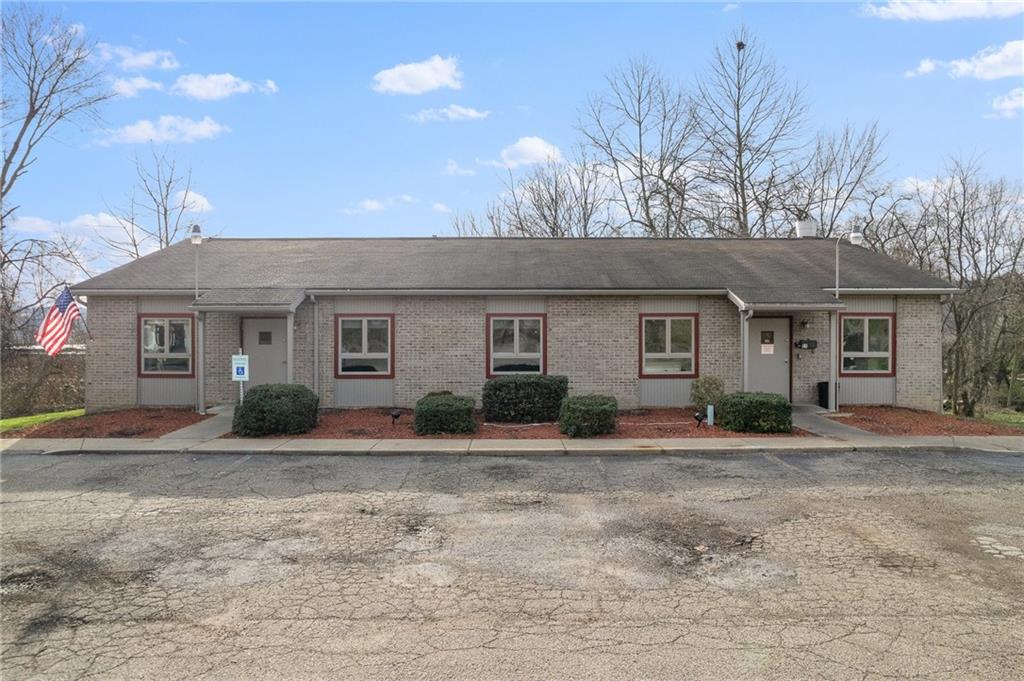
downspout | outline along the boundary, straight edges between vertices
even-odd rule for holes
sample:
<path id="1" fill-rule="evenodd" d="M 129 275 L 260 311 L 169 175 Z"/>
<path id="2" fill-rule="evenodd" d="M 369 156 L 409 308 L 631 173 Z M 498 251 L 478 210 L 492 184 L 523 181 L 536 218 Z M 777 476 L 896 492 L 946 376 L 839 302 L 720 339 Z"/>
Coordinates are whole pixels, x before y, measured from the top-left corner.
<path id="1" fill-rule="evenodd" d="M 753 309 L 742 308 L 739 312 L 740 318 L 741 365 L 741 391 L 746 391 L 748 384 L 748 366 L 749 362 L 748 351 L 749 321 L 753 314 Z"/>
<path id="2" fill-rule="evenodd" d="M 206 415 L 205 401 L 205 312 L 199 311 L 197 314 L 198 327 L 197 351 L 198 358 L 196 360 L 197 384 L 197 412 L 202 415 Z"/>
<path id="3" fill-rule="evenodd" d="M 310 299 L 313 304 L 313 379 L 313 391 L 320 399 L 319 382 L 320 369 L 319 360 L 319 302 L 315 295 L 311 295 Z"/>
<path id="4" fill-rule="evenodd" d="M 838 410 L 838 392 L 839 388 L 838 379 L 838 364 L 839 344 L 837 320 L 838 316 L 836 311 L 829 311 L 829 336 L 830 358 L 828 405 L 828 410 L 834 412 Z"/>
<path id="5" fill-rule="evenodd" d="M 291 384 L 294 382 L 293 376 L 294 370 L 294 364 L 293 360 L 294 350 L 294 320 L 295 316 L 294 312 L 289 312 L 287 316 L 286 341 L 287 354 L 286 359 L 286 383 Z"/>

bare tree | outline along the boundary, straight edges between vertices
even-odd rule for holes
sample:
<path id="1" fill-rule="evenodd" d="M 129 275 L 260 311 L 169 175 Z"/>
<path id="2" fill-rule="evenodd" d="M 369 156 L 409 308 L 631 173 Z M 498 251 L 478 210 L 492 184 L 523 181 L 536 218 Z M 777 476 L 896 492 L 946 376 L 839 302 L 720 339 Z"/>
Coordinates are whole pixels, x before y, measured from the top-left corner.
<path id="1" fill-rule="evenodd" d="M 482 216 L 461 213 L 452 218 L 453 231 L 462 236 L 498 236 L 575 237 L 584 238 L 611 235 L 614 229 L 606 179 L 595 161 L 587 156 L 583 149 L 566 162 L 550 159 L 536 166 L 523 177 L 517 178 L 510 169 L 501 195 L 486 208 Z"/>
<path id="2" fill-rule="evenodd" d="M 164 150 L 159 152 L 153 147 L 148 165 L 136 155 L 135 162 L 137 182 L 123 208 L 108 208 L 116 223 L 116 230 L 98 230 L 97 235 L 115 257 L 136 259 L 148 253 L 165 247 L 184 237 L 188 227 L 186 216 L 199 208 L 196 196 L 192 190 L 190 169 L 180 169 L 175 159 Z"/>
<path id="3" fill-rule="evenodd" d="M 647 59 L 636 59 L 607 77 L 607 91 L 590 99 L 578 127 L 600 170 L 608 181 L 609 197 L 622 217 L 621 232 L 664 237 L 692 235 L 694 218 L 698 215 L 694 202 L 700 177 L 695 164 L 701 149 L 693 103 L 680 87 L 672 83 Z"/>
<path id="4" fill-rule="evenodd" d="M 112 93 L 102 87 L 101 74 L 90 61 L 91 47 L 78 27 L 24 4 L 6 6 L 3 11 L 2 48 L 4 77 L 3 114 L 3 164 L 0 173 L 0 202 L 4 203 L 1 215 L 5 223 L 17 208 L 11 201 L 11 192 L 17 182 L 35 162 L 37 146 L 52 133 L 57 126 L 81 116 L 94 116 L 98 104 L 111 97 Z"/>
<path id="5" fill-rule="evenodd" d="M 885 193 L 885 187 L 879 182 L 878 173 L 885 159 L 882 150 L 883 137 L 877 132 L 877 123 L 859 131 L 848 123 L 837 133 L 818 133 L 809 162 L 796 162 L 800 172 L 793 177 L 793 185 L 784 195 L 783 204 L 787 213 L 798 217 L 805 216 L 813 218 L 819 226 L 819 236 L 832 237 L 840 228 L 848 226 L 854 216 L 873 212 L 878 206 L 879 193 Z"/>
<path id="6" fill-rule="evenodd" d="M 791 187 L 801 168 L 793 162 L 802 145 L 800 137 L 805 109 L 801 90 L 786 83 L 781 71 L 746 30 L 741 28 L 727 45 L 717 47 L 706 74 L 697 81 L 696 110 L 704 145 L 703 164 L 707 179 L 714 189 L 708 201 L 723 203 L 730 221 L 717 226 L 722 234 L 741 237 L 774 235 L 781 231 L 785 218 L 783 191 Z"/>
<path id="7" fill-rule="evenodd" d="M 101 75 L 91 60 L 91 46 L 77 27 L 29 5 L 7 3 L 2 12 L 3 98 L 0 107 L 3 117 L 2 133 L 3 159 L 0 169 L 0 341 L 5 349 L 12 344 L 30 342 L 35 311 L 64 281 L 85 271 L 80 241 L 60 234 L 49 236 L 27 236 L 12 234 L 12 219 L 18 207 L 13 200 L 13 191 L 18 182 L 36 162 L 39 145 L 67 123 L 95 116 L 97 106 L 112 95 L 102 87 Z"/>

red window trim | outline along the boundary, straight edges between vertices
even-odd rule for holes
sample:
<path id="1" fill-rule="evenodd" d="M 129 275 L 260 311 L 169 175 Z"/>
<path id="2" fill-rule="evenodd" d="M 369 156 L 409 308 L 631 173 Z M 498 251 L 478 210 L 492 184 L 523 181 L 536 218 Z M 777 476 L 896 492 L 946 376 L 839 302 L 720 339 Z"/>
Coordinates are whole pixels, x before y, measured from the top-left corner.
<path id="1" fill-rule="evenodd" d="M 395 344 L 395 313 L 335 313 L 334 318 L 334 375 L 336 379 L 347 379 L 351 380 L 358 379 L 394 379 L 397 356 Z M 377 319 L 386 318 L 390 320 L 389 348 L 390 352 L 389 365 L 389 372 L 385 374 L 364 374 L 342 373 L 340 369 L 340 357 L 339 334 L 340 322 L 342 318 L 357 319 Z"/>
<path id="2" fill-rule="evenodd" d="M 897 349 L 896 318 L 896 313 L 870 312 L 859 312 L 855 313 L 839 313 L 839 317 L 837 333 L 838 365 L 838 373 L 839 377 L 860 378 L 890 378 L 896 376 Z M 885 317 L 890 318 L 890 370 L 886 372 L 871 372 L 843 371 L 843 320 L 849 317 L 872 317 L 876 318 Z M 865 336 L 868 329 L 865 328 Z"/>
<path id="3" fill-rule="evenodd" d="M 690 379 L 699 378 L 700 336 L 699 313 L 640 313 L 638 320 L 638 377 L 646 379 Z M 644 372 L 644 358 L 643 325 L 646 318 L 693 318 L 694 341 L 693 352 L 693 371 L 685 373 L 666 373 L 648 374 Z"/>
<path id="4" fill-rule="evenodd" d="M 509 313 L 485 313 L 485 375 L 487 379 L 511 375 L 537 375 L 539 374 L 493 373 L 491 369 L 492 364 L 491 359 L 491 322 L 493 318 L 506 319 L 536 318 L 541 320 L 542 332 L 541 355 L 541 371 L 539 375 L 546 375 L 548 363 L 548 325 L 546 313 L 524 313 L 513 312 Z"/>
<path id="5" fill-rule="evenodd" d="M 189 312 L 157 312 L 153 313 L 137 313 L 136 339 L 137 351 L 137 378 L 156 379 L 188 379 L 195 378 L 196 364 L 196 320 L 195 313 Z M 142 320 L 147 318 L 157 318 L 161 319 L 176 318 L 188 318 L 190 322 L 190 336 L 191 342 L 190 373 L 169 373 L 143 372 L 142 346 L 141 342 Z"/>

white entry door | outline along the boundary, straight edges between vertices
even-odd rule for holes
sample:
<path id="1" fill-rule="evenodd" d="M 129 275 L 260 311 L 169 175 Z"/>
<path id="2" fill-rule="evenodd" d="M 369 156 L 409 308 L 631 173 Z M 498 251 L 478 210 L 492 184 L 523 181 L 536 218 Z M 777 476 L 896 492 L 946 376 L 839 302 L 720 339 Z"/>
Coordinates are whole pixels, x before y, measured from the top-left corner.
<path id="1" fill-rule="evenodd" d="M 749 320 L 748 353 L 748 376 L 747 391 L 777 393 L 790 400 L 790 320 L 786 318 L 762 318 L 754 317 Z"/>
<path id="2" fill-rule="evenodd" d="M 249 364 L 251 377 L 248 386 L 272 383 L 286 383 L 287 372 L 286 318 L 246 318 L 242 320 L 243 344 L 243 352 L 249 356 Z"/>

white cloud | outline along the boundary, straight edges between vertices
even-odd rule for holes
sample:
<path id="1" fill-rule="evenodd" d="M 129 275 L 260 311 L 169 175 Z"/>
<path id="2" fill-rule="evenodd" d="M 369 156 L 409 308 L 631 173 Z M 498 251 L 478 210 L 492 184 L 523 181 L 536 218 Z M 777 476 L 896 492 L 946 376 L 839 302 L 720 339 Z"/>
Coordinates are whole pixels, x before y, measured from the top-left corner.
<path id="1" fill-rule="evenodd" d="M 1017 77 L 1024 76 L 1024 40 L 1009 41 L 1001 47 L 992 46 L 986 48 L 969 58 L 955 60 L 949 63 L 949 69 L 952 77 L 969 77 L 984 80 L 991 80 L 1009 77 Z"/>
<path id="2" fill-rule="evenodd" d="M 175 143 L 190 143 L 213 138 L 230 131 L 230 127 L 218 123 L 208 116 L 199 121 L 185 117 L 173 115 L 162 115 L 155 121 L 144 119 L 117 129 L 109 130 L 106 138 L 101 141 L 100 145 L 146 143 L 151 142 L 156 144 Z"/>
<path id="3" fill-rule="evenodd" d="M 114 80 L 111 87 L 118 96 L 129 98 L 136 97 L 141 91 L 148 90 L 162 90 L 163 86 L 161 83 L 151 80 L 143 76 L 136 76 L 125 78 L 118 78 Z"/>
<path id="4" fill-rule="evenodd" d="M 398 65 L 378 72 L 373 76 L 374 83 L 372 87 L 374 91 L 386 94 L 407 94 L 416 95 L 442 88 L 458 90 L 462 87 L 461 79 L 462 74 L 458 69 L 458 59 L 454 57 L 442 58 L 437 54 L 424 61 Z"/>
<path id="5" fill-rule="evenodd" d="M 905 72 L 905 77 L 910 78 L 931 73 L 936 69 L 939 63 L 935 60 L 926 58 L 921 60 L 916 68 Z"/>
<path id="6" fill-rule="evenodd" d="M 1024 108 L 1024 88 L 1014 88 L 1004 95 L 998 96 L 991 101 L 992 111 L 985 116 L 988 118 L 997 118 L 1010 119 L 1017 118 L 1019 114 Z"/>
<path id="7" fill-rule="evenodd" d="M 953 78 L 973 78 L 981 80 L 994 80 L 1003 78 L 1024 76 L 1024 40 L 1007 41 L 1003 46 L 990 46 L 970 57 L 946 62 L 932 59 L 922 59 L 916 68 L 905 72 L 905 76 L 909 78 L 932 73 L 941 67 Z"/>
<path id="8" fill-rule="evenodd" d="M 740 7 L 738 3 L 726 3 L 722 8 L 722 12 L 731 12 L 736 10 Z"/>
<path id="9" fill-rule="evenodd" d="M 460 105 L 453 104 L 446 107 L 439 109 L 434 108 L 422 109 L 418 113 L 406 116 L 410 119 L 420 123 L 424 123 L 434 121 L 446 121 L 479 120 L 487 118 L 490 112 L 478 110 L 470 107 L 464 107 Z"/>
<path id="10" fill-rule="evenodd" d="M 178 68 L 180 64 L 172 52 L 164 50 L 139 51 L 129 46 L 119 46 L 106 43 L 98 43 L 96 52 L 101 61 L 113 61 L 121 71 L 140 71 L 152 69 L 171 70 Z"/>
<path id="11" fill-rule="evenodd" d="M 453 159 L 448 159 L 442 172 L 442 174 L 452 176 L 471 176 L 476 174 L 476 170 L 469 168 L 463 168 Z"/>
<path id="12" fill-rule="evenodd" d="M 187 212 L 198 213 L 205 213 L 215 210 L 210 201 L 203 194 L 191 189 L 188 192 L 182 191 L 177 192 L 174 197 L 175 205 L 183 206 Z"/>
<path id="13" fill-rule="evenodd" d="M 433 204 L 432 209 L 435 212 L 446 214 L 451 213 L 452 209 L 445 204 L 441 202 L 437 202 Z"/>
<path id="14" fill-rule="evenodd" d="M 273 94 L 279 91 L 273 80 L 267 80 L 260 84 L 242 79 L 230 73 L 219 74 L 187 74 L 178 77 L 170 90 L 171 94 L 203 101 L 208 101 L 224 99 L 237 94 L 245 94 L 257 91 L 267 94 Z"/>
<path id="15" fill-rule="evenodd" d="M 381 199 L 377 198 L 366 198 L 343 210 L 345 214 L 353 215 L 384 211 L 401 204 L 414 204 L 420 201 L 413 196 L 406 194 L 395 195 Z"/>
<path id="16" fill-rule="evenodd" d="M 506 147 L 501 151 L 501 161 L 482 161 L 483 164 L 512 169 L 522 166 L 544 162 L 549 160 L 561 161 L 563 157 L 558 148 L 540 137 L 532 136 L 522 137 L 513 144 Z"/>
<path id="17" fill-rule="evenodd" d="M 861 6 L 864 15 L 889 20 L 914 21 L 944 21 L 964 19 L 978 19 L 1007 18 L 1024 12 L 1024 3 L 1019 0 L 890 0 L 884 4 L 868 3 Z"/>
<path id="18" fill-rule="evenodd" d="M 97 230 L 101 231 L 119 229 L 117 220 L 114 216 L 106 212 L 80 214 L 68 221 L 55 221 L 33 216 L 25 216 L 13 218 L 11 226 L 13 231 L 25 234 L 50 234 L 58 232 L 72 234 L 92 233 Z"/>

